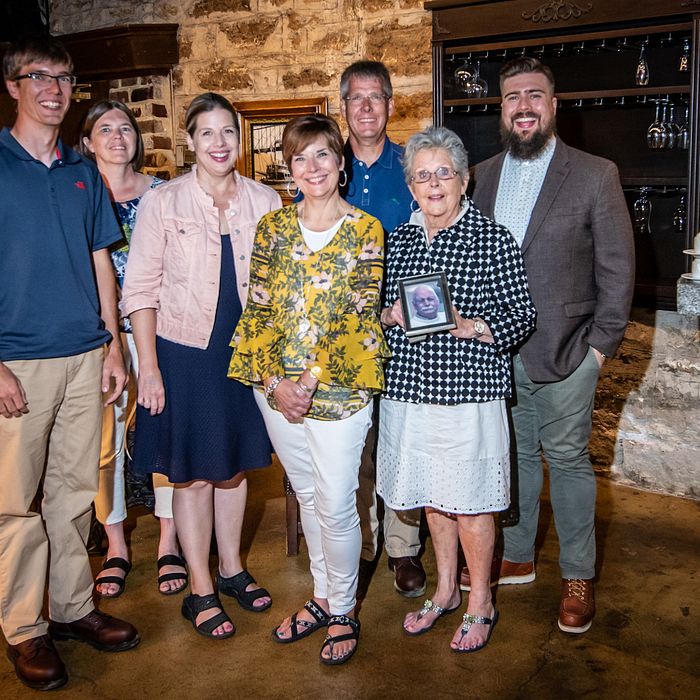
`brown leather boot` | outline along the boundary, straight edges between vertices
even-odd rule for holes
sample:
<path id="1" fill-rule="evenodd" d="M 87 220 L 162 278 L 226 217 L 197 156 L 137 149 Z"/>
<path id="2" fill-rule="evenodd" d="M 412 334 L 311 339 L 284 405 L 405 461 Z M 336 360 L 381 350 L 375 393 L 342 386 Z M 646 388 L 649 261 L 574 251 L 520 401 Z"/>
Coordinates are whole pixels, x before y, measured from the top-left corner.
<path id="1" fill-rule="evenodd" d="M 590 628 L 595 614 L 594 585 L 592 579 L 562 579 L 562 588 L 560 608 L 558 620 L 558 626 L 563 631 L 576 634 L 584 633 Z"/>

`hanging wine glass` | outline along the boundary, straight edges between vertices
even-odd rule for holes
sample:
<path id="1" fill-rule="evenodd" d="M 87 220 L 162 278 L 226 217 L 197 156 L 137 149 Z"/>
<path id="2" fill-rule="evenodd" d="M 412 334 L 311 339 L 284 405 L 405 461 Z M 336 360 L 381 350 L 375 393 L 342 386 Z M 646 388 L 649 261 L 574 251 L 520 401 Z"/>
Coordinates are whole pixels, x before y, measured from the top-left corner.
<path id="1" fill-rule="evenodd" d="M 680 58 L 678 70 L 681 72 L 688 72 L 689 68 L 690 50 L 690 38 L 683 38 L 683 52 Z"/>
<path id="2" fill-rule="evenodd" d="M 638 86 L 644 86 L 648 85 L 650 77 L 649 65 L 646 56 L 646 40 L 641 45 L 640 53 L 635 74 L 635 84 Z"/>
<path id="3" fill-rule="evenodd" d="M 647 133 L 647 144 L 648 148 L 657 150 L 665 148 L 665 132 L 664 125 L 661 120 L 660 112 L 661 108 L 661 100 L 655 100 L 656 106 L 655 116 L 654 120 L 648 128 Z"/>
<path id="4" fill-rule="evenodd" d="M 680 194 L 680 202 L 678 207 L 674 213 L 672 221 L 673 225 L 673 229 L 675 232 L 682 233 L 686 230 L 687 219 L 686 198 L 686 194 Z"/>
<path id="5" fill-rule="evenodd" d="M 485 98 L 488 94 L 488 83 L 480 75 L 480 61 L 477 61 L 476 66 L 476 70 L 473 78 L 471 96 L 477 98 Z"/>
<path id="6" fill-rule="evenodd" d="M 676 141 L 676 131 L 674 123 L 673 125 L 674 113 L 674 105 L 666 100 L 662 100 L 662 115 L 661 120 L 664 136 L 664 148 L 669 149 L 673 149 Z"/>
<path id="7" fill-rule="evenodd" d="M 639 193 L 639 198 L 633 203 L 634 223 L 634 230 L 639 235 L 651 235 L 650 223 L 651 215 L 651 203 L 648 197 L 651 188 L 647 187 L 641 187 Z"/>
<path id="8" fill-rule="evenodd" d="M 471 54 L 464 60 L 463 64 L 456 69 L 454 75 L 455 82 L 458 88 L 463 92 L 468 93 L 471 85 L 473 84 L 474 75 L 476 71 L 475 67 L 471 62 Z"/>
<path id="9" fill-rule="evenodd" d="M 669 148 L 679 147 L 679 140 L 681 132 L 681 128 L 676 119 L 676 106 L 673 102 L 669 102 L 669 108 L 668 125 L 672 134 L 671 140 L 672 144 L 668 145 Z"/>
<path id="10" fill-rule="evenodd" d="M 684 117 L 678 126 L 678 134 L 676 142 L 676 148 L 683 150 L 688 150 L 689 146 L 690 133 L 688 121 L 689 117 L 689 104 L 685 105 Z"/>

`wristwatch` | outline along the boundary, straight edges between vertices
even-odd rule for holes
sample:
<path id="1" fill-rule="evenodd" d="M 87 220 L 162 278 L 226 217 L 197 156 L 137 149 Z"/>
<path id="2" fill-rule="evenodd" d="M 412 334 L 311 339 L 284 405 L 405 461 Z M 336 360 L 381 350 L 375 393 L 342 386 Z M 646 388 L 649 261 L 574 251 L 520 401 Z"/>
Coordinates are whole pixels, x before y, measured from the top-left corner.
<path id="1" fill-rule="evenodd" d="M 473 323 L 474 330 L 477 338 L 478 338 L 484 335 L 486 331 L 486 324 L 482 320 L 476 319 Z"/>

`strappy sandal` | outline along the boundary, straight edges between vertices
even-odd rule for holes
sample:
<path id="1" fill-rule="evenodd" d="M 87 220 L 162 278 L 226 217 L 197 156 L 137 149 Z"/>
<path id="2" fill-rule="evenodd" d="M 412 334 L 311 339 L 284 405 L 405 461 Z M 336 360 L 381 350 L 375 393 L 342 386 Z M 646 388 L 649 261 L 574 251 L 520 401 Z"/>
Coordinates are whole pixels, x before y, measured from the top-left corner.
<path id="1" fill-rule="evenodd" d="M 497 623 L 499 618 L 498 610 L 494 609 L 493 618 L 477 616 L 466 613 L 463 616 L 463 623 L 460 632 L 460 642 L 469 631 L 473 624 L 484 624 L 489 625 L 489 631 L 485 642 L 477 647 L 469 648 L 457 648 L 452 650 L 457 653 L 474 653 L 484 648 L 489 643 L 493 630 Z"/>
<path id="2" fill-rule="evenodd" d="M 254 601 L 264 597 L 270 597 L 269 592 L 264 588 L 260 587 L 251 591 L 246 590 L 250 584 L 256 584 L 257 582 L 245 568 L 241 572 L 232 577 L 224 578 L 217 572 L 216 579 L 216 583 L 218 591 L 236 599 L 239 604 L 243 609 L 254 612 L 261 612 L 268 609 L 272 604 L 271 600 L 263 605 L 257 606 L 253 605 Z"/>
<path id="3" fill-rule="evenodd" d="M 126 578 L 131 570 L 132 564 L 126 560 L 120 557 L 114 557 L 104 561 L 100 573 L 105 570 L 112 568 L 116 568 L 120 569 L 124 572 L 123 576 L 112 575 L 101 577 L 96 578 L 95 583 L 95 593 L 102 598 L 108 599 L 117 598 L 124 592 L 126 583 Z M 119 587 L 116 592 L 109 594 L 101 593 L 97 588 L 98 585 L 106 584 L 109 583 L 117 584 Z"/>
<path id="4" fill-rule="evenodd" d="M 274 629 L 272 633 L 273 638 L 278 642 L 284 644 L 295 642 L 308 636 L 317 630 L 327 626 L 330 616 L 317 604 L 315 600 L 311 599 L 304 604 L 303 608 L 314 618 L 314 622 L 302 619 L 298 619 L 298 613 L 294 613 L 291 617 L 291 623 L 290 627 L 291 635 L 288 637 L 280 637 L 278 633 L 281 625 Z"/>
<path id="5" fill-rule="evenodd" d="M 181 592 L 188 584 L 189 575 L 186 569 L 186 562 L 184 558 L 178 555 L 172 554 L 167 554 L 157 559 L 157 567 L 158 571 L 165 566 L 177 566 L 185 569 L 184 573 L 180 572 L 175 572 L 159 575 L 157 580 L 159 592 L 163 595 L 174 595 Z M 166 591 L 160 590 L 160 585 L 166 582 L 181 579 L 184 581 L 181 586 Z"/>
<path id="6" fill-rule="evenodd" d="M 320 658 L 321 662 L 327 665 L 338 665 L 346 663 L 353 656 L 357 649 L 359 644 L 360 624 L 359 620 L 351 618 L 346 615 L 339 615 L 335 616 L 331 616 L 328 622 L 328 627 L 335 625 L 346 625 L 351 627 L 352 632 L 334 636 L 327 634 L 320 652 Z M 335 644 L 344 641 L 355 640 L 356 644 L 348 653 L 341 657 L 333 658 L 333 649 Z M 326 658 L 322 655 L 327 646 L 330 650 L 332 657 Z"/>
<path id="7" fill-rule="evenodd" d="M 403 627 L 404 632 L 410 636 L 418 636 L 428 632 L 432 629 L 440 617 L 455 612 L 461 605 L 461 596 L 460 601 L 454 608 L 444 608 L 435 604 L 429 599 L 424 602 L 423 607 L 417 614 L 416 618 L 416 622 L 420 621 L 426 615 L 431 612 L 436 614 L 436 616 L 430 625 L 416 631 L 411 631 Z"/>
<path id="8" fill-rule="evenodd" d="M 226 632 L 215 636 L 212 631 L 226 622 L 233 624 L 229 616 L 225 613 L 221 602 L 216 594 L 210 594 L 201 596 L 194 594 L 190 594 L 184 598 L 181 610 L 183 616 L 191 622 L 194 629 L 200 635 L 213 639 L 219 640 L 228 638 L 234 635 L 236 630 L 235 625 L 230 632 Z M 199 614 L 209 609 L 218 607 L 222 611 L 197 626 L 196 619 Z"/>

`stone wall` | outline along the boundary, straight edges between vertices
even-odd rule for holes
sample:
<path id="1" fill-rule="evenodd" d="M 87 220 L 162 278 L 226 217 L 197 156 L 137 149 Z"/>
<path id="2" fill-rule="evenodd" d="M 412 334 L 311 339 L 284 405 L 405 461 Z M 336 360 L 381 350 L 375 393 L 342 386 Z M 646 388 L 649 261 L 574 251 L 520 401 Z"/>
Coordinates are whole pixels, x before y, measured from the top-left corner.
<path id="1" fill-rule="evenodd" d="M 596 469 L 617 479 L 646 488 L 700 499 L 700 337 L 698 317 L 683 315 L 668 311 L 647 311 L 636 309 L 633 313 L 625 338 L 615 358 L 607 361 L 602 372 L 597 393 L 591 454 Z"/>
<path id="2" fill-rule="evenodd" d="M 343 69 L 354 60 L 365 57 L 383 60 L 391 70 L 395 90 L 396 114 L 389 127 L 390 137 L 400 142 L 430 122 L 432 113 L 430 13 L 423 10 L 421 0 L 183 0 L 179 2 L 164 0 L 51 0 L 51 30 L 58 35 L 129 23 L 173 22 L 179 24 L 180 62 L 172 74 L 175 134 L 178 143 L 184 143 L 183 113 L 193 97 L 206 90 L 220 92 L 234 101 L 246 101 L 318 96 L 328 96 L 332 115 L 339 112 L 338 83 Z"/>

